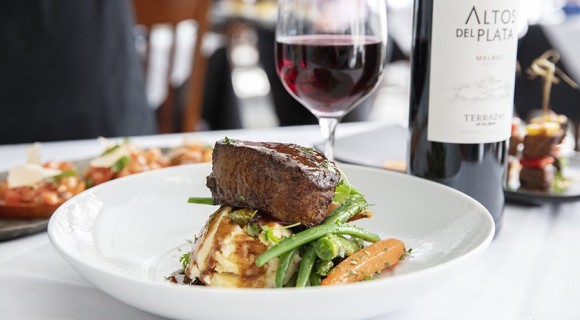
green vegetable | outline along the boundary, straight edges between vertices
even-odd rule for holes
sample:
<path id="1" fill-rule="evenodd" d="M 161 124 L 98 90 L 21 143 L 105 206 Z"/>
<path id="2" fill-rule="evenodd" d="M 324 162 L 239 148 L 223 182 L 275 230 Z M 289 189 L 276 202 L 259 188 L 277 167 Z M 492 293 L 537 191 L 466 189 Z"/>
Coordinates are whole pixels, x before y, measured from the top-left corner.
<path id="1" fill-rule="evenodd" d="M 296 282 L 298 274 L 296 271 L 290 278 L 284 286 L 285 287 L 294 287 L 296 286 Z"/>
<path id="2" fill-rule="evenodd" d="M 246 226 L 249 222 L 254 216 L 256 214 L 257 210 L 248 209 L 246 208 L 241 208 L 243 209 L 234 210 L 229 213 L 229 218 L 231 219 L 237 224 L 242 227 Z"/>
<path id="3" fill-rule="evenodd" d="M 276 271 L 276 287 L 280 288 L 284 286 L 285 279 L 289 281 L 288 276 L 288 271 L 292 261 L 293 261 L 295 254 L 298 252 L 299 248 L 295 248 L 281 255 L 278 267 Z"/>
<path id="4" fill-rule="evenodd" d="M 128 165 L 131 160 L 128 156 L 123 156 L 117 160 L 111 167 L 111 170 L 116 173 L 121 171 Z"/>
<path id="5" fill-rule="evenodd" d="M 552 184 L 552 188 L 555 194 L 560 194 L 566 191 L 568 187 L 570 182 L 569 178 L 565 177 L 561 171 L 557 171 L 554 176 L 554 178 Z"/>
<path id="6" fill-rule="evenodd" d="M 305 286 L 310 283 L 310 276 L 312 272 L 313 268 L 315 262 L 317 257 L 316 252 L 313 247 L 310 245 L 306 247 L 306 248 L 301 260 L 299 268 L 298 275 L 296 282 L 296 286 L 301 288 Z"/>
<path id="7" fill-rule="evenodd" d="M 189 198 L 188 199 L 188 203 L 197 204 L 213 205 L 213 198 L 209 197 L 191 197 Z"/>
<path id="8" fill-rule="evenodd" d="M 179 259 L 180 262 L 182 266 L 182 268 L 184 271 L 187 267 L 189 263 L 190 257 L 190 252 L 183 254 Z"/>
<path id="9" fill-rule="evenodd" d="M 379 236 L 354 225 L 344 224 L 323 224 L 303 231 L 290 237 L 284 239 L 277 244 L 267 250 L 255 260 L 256 266 L 260 267 L 270 260 L 279 256 L 284 253 L 331 233 L 340 234 L 347 234 L 371 242 L 375 242 L 381 239 Z"/>
<path id="10" fill-rule="evenodd" d="M 316 153 L 316 149 L 315 149 L 311 147 L 301 147 L 300 149 L 303 153 L 310 154 L 314 154 Z"/>
<path id="11" fill-rule="evenodd" d="M 362 195 L 358 194 L 353 194 L 345 197 L 339 207 L 337 208 L 325 219 L 324 224 L 328 224 L 343 223 L 349 219 L 356 214 L 368 208 L 368 203 Z"/>
<path id="12" fill-rule="evenodd" d="M 255 237 L 259 235 L 260 233 L 260 228 L 258 223 L 248 223 L 246 230 L 249 235 Z"/>
<path id="13" fill-rule="evenodd" d="M 321 284 L 321 279 L 320 275 L 319 275 L 315 273 L 311 273 L 310 278 L 310 285 L 313 286 L 320 286 Z"/>
<path id="14" fill-rule="evenodd" d="M 333 173 L 336 172 L 333 166 L 332 167 L 332 162 L 328 160 L 324 160 L 322 163 L 322 167 L 323 166 L 328 170 Z"/>
<path id="15" fill-rule="evenodd" d="M 69 169 L 71 170 L 66 170 L 57 175 L 53 176 L 54 181 L 58 182 L 63 178 L 68 177 L 72 177 L 77 175 L 77 171 L 73 169 Z"/>
<path id="16" fill-rule="evenodd" d="M 269 241 L 273 243 L 279 243 L 281 239 L 276 236 L 275 235 L 273 232 L 274 231 L 267 226 L 265 225 L 261 227 L 264 232 L 264 238 Z"/>
<path id="17" fill-rule="evenodd" d="M 293 224 L 283 226 L 282 228 L 285 229 L 290 229 L 298 226 L 302 224 L 298 222 Z"/>
<path id="18" fill-rule="evenodd" d="M 337 186 L 335 190 L 335 194 L 333 200 L 334 201 L 340 203 L 342 203 L 345 198 L 351 195 L 362 195 L 359 190 L 350 184 L 345 174 L 341 171 L 340 170 L 342 178 Z"/>
<path id="19" fill-rule="evenodd" d="M 318 257 L 323 260 L 331 260 L 339 256 L 344 257 L 345 251 L 338 239 L 338 236 L 334 234 L 329 234 L 319 239 L 314 242 L 313 246 Z"/>
<path id="20" fill-rule="evenodd" d="M 316 251 L 318 257 L 323 260 L 330 260 L 334 259 L 338 257 L 343 258 L 346 256 L 349 256 L 362 248 L 364 244 L 358 239 L 347 239 L 343 237 L 333 234 L 329 234 L 314 242 L 314 247 Z"/>
<path id="21" fill-rule="evenodd" d="M 106 149 L 102 154 L 102 156 L 107 155 L 112 153 L 120 148 L 120 145 L 117 144 L 117 145 L 112 146 Z"/>
<path id="22" fill-rule="evenodd" d="M 329 272 L 334 266 L 334 262 L 327 260 L 320 260 L 316 262 L 314 269 L 316 274 L 320 275 L 321 276 L 326 276 Z"/>

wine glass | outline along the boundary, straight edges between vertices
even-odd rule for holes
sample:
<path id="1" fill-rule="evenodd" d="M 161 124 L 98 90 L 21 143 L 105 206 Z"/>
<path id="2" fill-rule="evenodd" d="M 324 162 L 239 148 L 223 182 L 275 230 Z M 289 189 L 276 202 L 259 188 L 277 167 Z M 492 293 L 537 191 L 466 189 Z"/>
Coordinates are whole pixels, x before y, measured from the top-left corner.
<path id="1" fill-rule="evenodd" d="M 385 59 L 387 35 L 385 0 L 278 0 L 278 17 L 276 33 L 276 63 L 278 74 L 287 91 L 318 118 L 325 144 L 325 155 L 330 160 L 334 160 L 334 133 L 339 121 L 354 108 L 376 88 L 382 75 Z"/>

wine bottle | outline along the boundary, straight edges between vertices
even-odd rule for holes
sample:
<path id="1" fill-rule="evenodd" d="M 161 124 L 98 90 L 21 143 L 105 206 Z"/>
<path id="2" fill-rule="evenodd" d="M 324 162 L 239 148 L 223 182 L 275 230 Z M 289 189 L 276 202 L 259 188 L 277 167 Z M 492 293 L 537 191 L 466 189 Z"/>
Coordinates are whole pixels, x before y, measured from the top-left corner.
<path id="1" fill-rule="evenodd" d="M 503 193 L 507 144 L 510 134 L 513 105 L 517 41 L 517 23 L 520 0 L 415 0 L 413 47 L 411 62 L 411 92 L 410 99 L 408 172 L 413 175 L 439 182 L 463 192 L 477 200 L 489 210 L 496 224 L 496 233 L 501 227 L 504 203 Z"/>

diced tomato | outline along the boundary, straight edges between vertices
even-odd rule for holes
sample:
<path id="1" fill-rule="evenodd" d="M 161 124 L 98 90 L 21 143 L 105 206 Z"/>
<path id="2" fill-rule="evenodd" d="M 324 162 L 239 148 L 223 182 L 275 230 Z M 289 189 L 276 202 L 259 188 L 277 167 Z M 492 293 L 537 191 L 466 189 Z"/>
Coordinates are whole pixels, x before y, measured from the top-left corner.
<path id="1" fill-rule="evenodd" d="M 548 157 L 534 158 L 523 158 L 520 160 L 520 164 L 525 167 L 528 167 L 543 168 L 548 165 L 550 165 L 554 163 L 554 157 L 550 156 L 546 156 Z"/>
<path id="2" fill-rule="evenodd" d="M 39 192 L 38 188 L 28 187 L 18 187 L 20 188 L 15 188 L 15 191 L 19 192 L 21 198 L 20 202 L 27 203 L 34 203 L 38 201 L 38 198 Z"/>
<path id="3" fill-rule="evenodd" d="M 97 185 L 108 181 L 112 179 L 114 174 L 110 168 L 90 167 L 90 168 L 87 174 L 87 178 L 91 180 L 93 185 Z"/>
<path id="4" fill-rule="evenodd" d="M 21 194 L 14 190 L 7 190 L 5 194 L 4 201 L 8 204 L 17 204 L 21 202 Z"/>
<path id="5" fill-rule="evenodd" d="M 44 203 L 50 205 L 54 205 L 58 204 L 59 200 L 58 195 L 56 192 L 50 191 L 44 191 L 46 192 L 42 192 L 41 196 Z"/>

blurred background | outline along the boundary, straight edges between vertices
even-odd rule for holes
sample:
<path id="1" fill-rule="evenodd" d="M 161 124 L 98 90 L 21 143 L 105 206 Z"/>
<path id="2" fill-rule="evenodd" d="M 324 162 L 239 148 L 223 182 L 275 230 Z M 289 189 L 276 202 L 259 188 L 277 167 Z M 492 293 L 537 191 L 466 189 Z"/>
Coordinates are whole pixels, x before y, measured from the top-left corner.
<path id="1" fill-rule="evenodd" d="M 295 125 L 316 123 L 316 119 L 286 92 L 277 78 L 274 65 L 274 37 L 277 12 L 275 0 L 86 0 L 82 1 L 64 0 L 41 1 L 23 0 L 0 3 L 0 144 L 95 138 L 99 136 L 115 136 Z M 530 110 L 542 107 L 542 83 L 540 79 L 532 79 L 524 72 L 539 55 L 554 48 L 561 56 L 556 65 L 577 82 L 580 76 L 580 0 L 522 0 L 518 57 L 520 71 L 516 76 L 515 112 L 525 118 Z M 382 83 L 376 92 L 342 121 L 381 121 L 406 126 L 408 119 L 409 69 L 412 29 L 412 0 L 386 0 L 388 5 L 389 48 L 387 65 Z M 580 91 L 561 82 L 552 89 L 551 105 L 554 111 L 565 114 L 576 123 L 580 123 Z"/>

